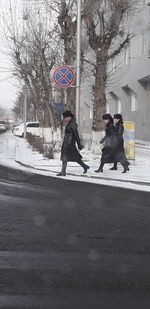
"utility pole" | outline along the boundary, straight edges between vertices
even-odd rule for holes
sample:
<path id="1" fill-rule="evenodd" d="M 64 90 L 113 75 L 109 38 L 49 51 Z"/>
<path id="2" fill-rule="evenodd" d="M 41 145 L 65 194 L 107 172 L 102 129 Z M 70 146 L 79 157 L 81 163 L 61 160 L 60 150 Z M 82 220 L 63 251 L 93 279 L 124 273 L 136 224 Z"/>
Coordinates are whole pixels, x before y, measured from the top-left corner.
<path id="1" fill-rule="evenodd" d="M 26 138 L 27 128 L 26 129 L 27 115 L 27 85 L 25 81 L 24 90 L 24 138 Z M 23 0 L 23 31 L 26 35 L 27 33 L 27 23 L 28 15 L 27 4 L 27 0 Z M 26 52 L 26 63 L 27 61 L 27 50 Z M 27 75 L 27 72 L 26 73 Z"/>
<path id="2" fill-rule="evenodd" d="M 76 54 L 76 119 L 78 124 L 79 130 L 80 132 L 80 72 L 81 54 L 81 0 L 77 0 L 77 37 Z"/>
<path id="3" fill-rule="evenodd" d="M 24 138 L 26 138 L 26 134 L 27 130 L 26 126 L 27 118 L 27 87 L 25 84 L 24 89 L 24 96 L 25 94 L 24 99 Z"/>

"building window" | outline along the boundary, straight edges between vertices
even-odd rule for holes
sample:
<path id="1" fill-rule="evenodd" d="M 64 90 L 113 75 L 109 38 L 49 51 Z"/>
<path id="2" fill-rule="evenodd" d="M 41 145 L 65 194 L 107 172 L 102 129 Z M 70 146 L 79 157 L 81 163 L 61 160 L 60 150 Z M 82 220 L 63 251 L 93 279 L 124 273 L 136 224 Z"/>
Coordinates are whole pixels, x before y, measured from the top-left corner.
<path id="1" fill-rule="evenodd" d="M 150 0 L 143 0 L 144 4 L 148 6 L 150 6 Z"/>
<path id="2" fill-rule="evenodd" d="M 84 110 L 83 113 L 83 121 L 86 121 L 86 116 Z"/>
<path id="3" fill-rule="evenodd" d="M 122 113 L 122 107 L 120 99 L 118 97 L 118 112 L 119 114 Z"/>
<path id="4" fill-rule="evenodd" d="M 137 112 L 137 97 L 136 93 L 131 90 L 131 111 L 135 112 L 136 110 Z"/>
<path id="5" fill-rule="evenodd" d="M 106 106 L 106 113 L 110 113 L 109 104 L 107 101 Z"/>
<path id="6" fill-rule="evenodd" d="M 110 95 L 113 99 L 113 108 L 115 113 L 121 113 L 122 111 L 122 106 L 121 101 L 117 95 L 112 91 L 108 93 L 110 94 Z M 109 113 L 109 106 L 107 103 L 107 113 Z"/>
<path id="7" fill-rule="evenodd" d="M 90 108 L 90 119 L 93 119 L 93 110 L 94 109 Z"/>
<path id="8" fill-rule="evenodd" d="M 128 65 L 130 57 L 130 52 L 129 48 L 126 48 L 125 53 L 125 65 Z"/>
<path id="9" fill-rule="evenodd" d="M 150 51 L 149 42 L 149 33 L 148 32 L 144 34 L 143 37 L 143 54 L 145 55 L 149 55 L 149 49 Z"/>
<path id="10" fill-rule="evenodd" d="M 116 67 L 115 58 L 113 58 L 112 61 L 112 73 L 115 73 L 116 71 Z"/>

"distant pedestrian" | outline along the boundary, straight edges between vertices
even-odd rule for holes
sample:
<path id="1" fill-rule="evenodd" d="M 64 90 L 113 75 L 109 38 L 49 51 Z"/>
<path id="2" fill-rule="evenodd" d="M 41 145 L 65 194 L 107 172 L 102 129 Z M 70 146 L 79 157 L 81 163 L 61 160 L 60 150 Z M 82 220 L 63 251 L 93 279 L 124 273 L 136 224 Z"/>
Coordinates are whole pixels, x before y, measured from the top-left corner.
<path id="1" fill-rule="evenodd" d="M 82 148 L 79 136 L 77 126 L 78 128 L 74 115 L 70 112 L 72 111 L 65 111 L 63 114 L 63 119 L 64 119 L 66 123 L 65 134 L 62 146 L 61 152 L 62 168 L 61 172 L 56 175 L 59 176 L 66 176 L 66 174 L 67 162 L 71 161 L 72 162 L 76 162 L 81 166 L 82 166 L 84 171 L 83 173 L 85 174 L 89 168 L 89 166 L 85 164 L 82 160 L 82 156 L 81 155 L 77 149 L 76 144 L 77 143 L 79 151 L 80 150 L 82 150 Z"/>
<path id="2" fill-rule="evenodd" d="M 121 114 L 115 114 L 114 117 L 114 123 L 115 131 L 117 136 L 118 142 L 118 146 L 117 153 L 114 165 L 110 170 L 117 170 L 117 162 L 120 162 L 124 167 L 125 165 L 124 172 L 129 171 L 129 167 L 130 163 L 127 159 L 125 155 L 124 143 L 123 136 L 124 130 L 123 119 Z"/>
<path id="3" fill-rule="evenodd" d="M 104 147 L 102 150 L 102 155 L 100 165 L 98 169 L 94 171 L 97 173 L 103 173 L 103 168 L 106 162 L 107 163 L 114 163 L 117 152 L 117 141 L 114 124 L 113 123 L 113 119 L 111 115 L 110 114 L 106 114 L 102 116 L 103 120 L 106 125 L 106 131 L 105 129 L 106 134 L 104 138 L 100 141 L 101 144 L 104 143 Z"/>

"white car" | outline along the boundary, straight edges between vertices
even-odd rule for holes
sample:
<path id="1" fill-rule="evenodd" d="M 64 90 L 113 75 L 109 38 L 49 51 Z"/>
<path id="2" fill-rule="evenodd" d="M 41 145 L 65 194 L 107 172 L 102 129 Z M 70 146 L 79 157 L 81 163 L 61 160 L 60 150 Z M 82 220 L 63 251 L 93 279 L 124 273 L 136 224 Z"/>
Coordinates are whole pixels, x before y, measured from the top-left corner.
<path id="1" fill-rule="evenodd" d="M 26 130 L 27 132 L 32 134 L 33 135 L 38 136 L 40 135 L 39 122 L 27 122 L 26 125 Z M 24 123 L 20 124 L 20 125 L 15 127 L 13 131 L 13 133 L 16 137 L 17 136 L 23 137 L 24 135 Z"/>

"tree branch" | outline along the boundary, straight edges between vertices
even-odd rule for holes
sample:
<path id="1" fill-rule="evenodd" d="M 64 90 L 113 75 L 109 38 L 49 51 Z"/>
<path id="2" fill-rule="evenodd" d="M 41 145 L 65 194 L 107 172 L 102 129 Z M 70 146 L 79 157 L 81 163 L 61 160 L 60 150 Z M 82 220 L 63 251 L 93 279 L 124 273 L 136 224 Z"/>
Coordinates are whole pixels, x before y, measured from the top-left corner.
<path id="1" fill-rule="evenodd" d="M 126 38 L 119 46 L 112 54 L 108 56 L 108 59 L 112 59 L 114 57 L 118 55 L 125 46 L 127 43 L 128 45 L 131 39 L 131 35 L 128 34 Z"/>

